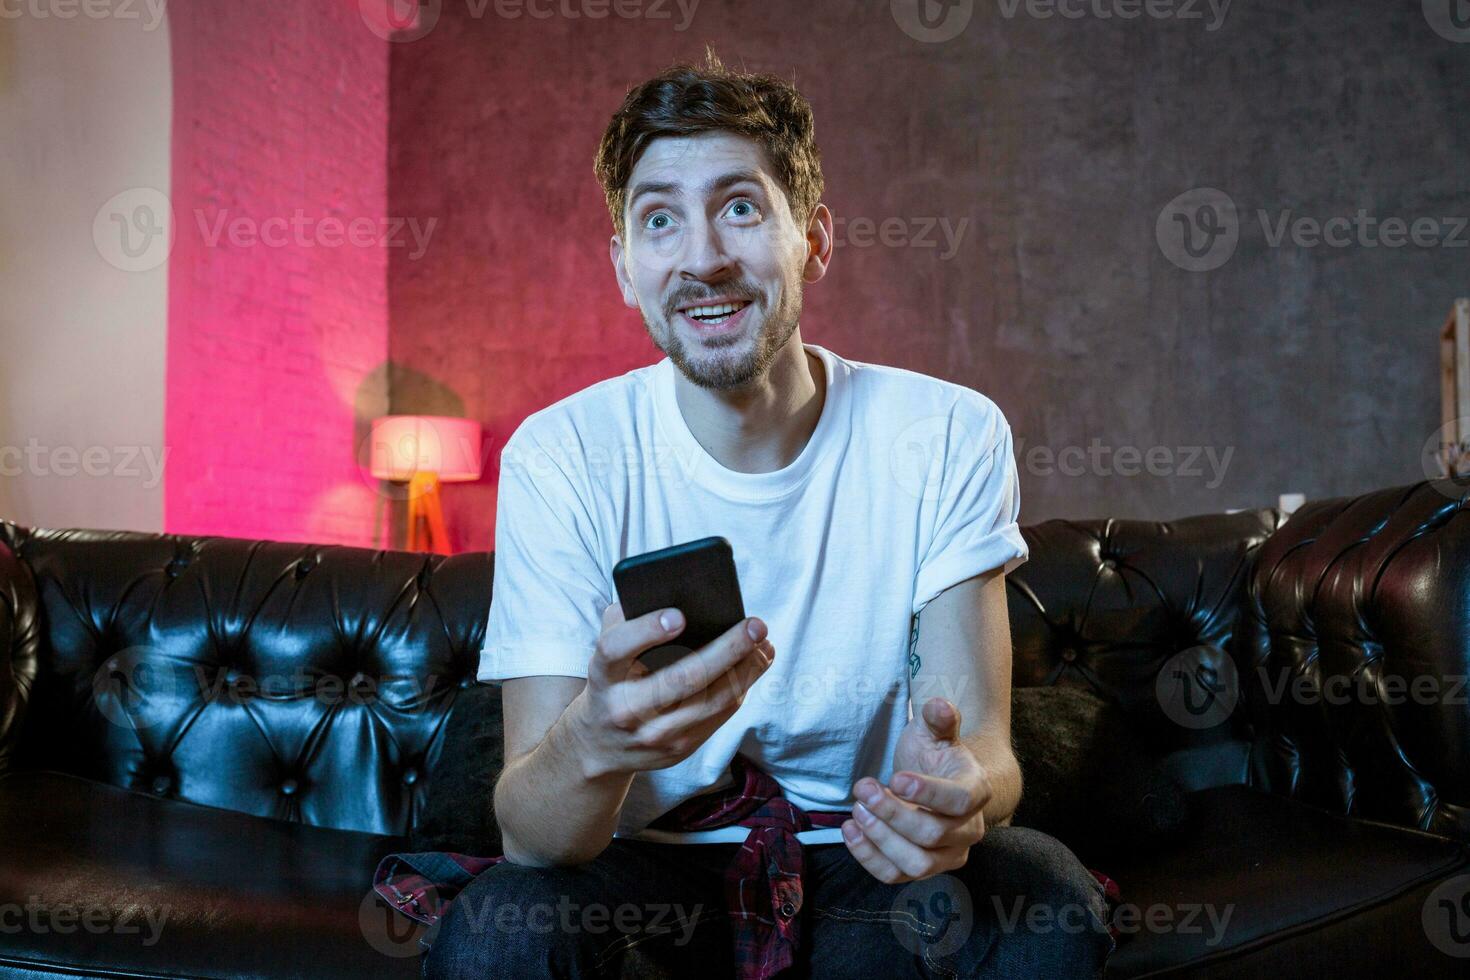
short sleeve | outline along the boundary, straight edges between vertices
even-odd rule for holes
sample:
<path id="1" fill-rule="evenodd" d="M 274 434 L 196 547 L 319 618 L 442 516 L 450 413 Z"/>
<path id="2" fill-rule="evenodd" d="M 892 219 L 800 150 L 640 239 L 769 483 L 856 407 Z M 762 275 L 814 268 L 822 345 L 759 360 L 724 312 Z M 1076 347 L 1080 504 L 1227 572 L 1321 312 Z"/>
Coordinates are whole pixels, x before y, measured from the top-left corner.
<path id="1" fill-rule="evenodd" d="M 998 408 L 986 401 L 989 415 L 957 420 L 951 431 L 962 431 L 966 437 L 953 439 L 948 447 L 938 490 L 932 538 L 918 565 L 912 612 L 916 614 L 938 594 L 960 582 L 1000 567 L 1006 574 L 1025 562 L 1030 555 L 1018 525 L 1020 503 L 1019 482 L 1010 427 Z M 969 437 L 982 432 L 981 438 Z"/>
<path id="2" fill-rule="evenodd" d="M 609 575 L 597 561 L 596 534 L 587 510 L 559 461 L 518 430 L 502 449 L 497 505 L 494 571 L 489 619 L 477 677 L 484 682 L 537 674 L 586 677 L 589 660 L 601 630 L 601 612 L 611 601 Z"/>

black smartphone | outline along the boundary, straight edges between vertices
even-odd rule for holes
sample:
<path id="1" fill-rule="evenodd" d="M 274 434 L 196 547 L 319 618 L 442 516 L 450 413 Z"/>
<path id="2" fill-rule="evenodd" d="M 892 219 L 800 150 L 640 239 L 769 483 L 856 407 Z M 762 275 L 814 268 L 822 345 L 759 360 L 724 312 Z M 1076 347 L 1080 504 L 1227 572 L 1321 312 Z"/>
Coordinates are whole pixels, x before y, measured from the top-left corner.
<path id="1" fill-rule="evenodd" d="M 625 619 L 630 620 L 661 608 L 678 608 L 685 617 L 686 627 L 671 643 L 645 651 L 638 660 L 651 670 L 657 670 L 701 648 L 746 618 L 730 542 L 716 535 L 625 558 L 613 568 L 612 576 Z"/>

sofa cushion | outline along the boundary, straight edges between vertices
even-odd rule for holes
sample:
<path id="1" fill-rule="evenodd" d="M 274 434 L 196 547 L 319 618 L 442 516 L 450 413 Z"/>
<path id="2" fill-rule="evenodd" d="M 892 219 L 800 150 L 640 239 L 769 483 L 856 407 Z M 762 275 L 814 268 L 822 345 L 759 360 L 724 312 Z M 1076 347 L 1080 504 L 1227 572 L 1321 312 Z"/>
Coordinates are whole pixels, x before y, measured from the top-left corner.
<path id="1" fill-rule="evenodd" d="M 1023 794 L 1012 824 L 1038 829 L 1064 842 L 1085 862 L 1098 853 L 1116 854 L 1132 849 L 1160 846 L 1179 830 L 1187 811 L 1185 793 L 1167 772 L 1161 759 L 1129 726 L 1123 710 L 1085 689 L 1056 686 L 1013 688 L 1010 725 L 1014 750 L 1024 778 Z"/>
<path id="2" fill-rule="evenodd" d="M 501 685 L 477 682 L 461 691 L 445 725 L 442 748 L 433 768 L 423 809 L 409 834 L 412 851 L 446 850 L 475 855 L 497 855 L 502 853 L 502 838 L 494 812 L 493 791 L 504 765 L 504 739 Z"/>
<path id="3" fill-rule="evenodd" d="M 1431 943 L 1425 928 L 1425 900 L 1438 884 L 1470 871 L 1470 846 L 1432 834 L 1348 818 L 1242 786 L 1214 788 L 1191 794 L 1184 835 L 1174 846 L 1118 858 L 1101 867 L 1120 884 L 1123 906 L 1134 918 L 1114 922 L 1127 925 L 1108 964 L 1107 977 L 1139 977 L 1180 970 L 1183 975 L 1234 976 L 1462 976 L 1466 961 L 1442 953 Z M 1156 910 L 1153 925 L 1130 910 Z M 1186 926 L 1185 919 L 1195 907 L 1202 909 Z"/>
<path id="4" fill-rule="evenodd" d="M 285 822 L 154 796 L 56 772 L 24 771 L 0 774 L 0 909 L 8 910 L 0 950 L 0 974 L 156 977 L 418 977 L 420 947 L 405 918 L 389 913 L 369 888 L 373 869 L 384 854 L 403 849 L 404 839 Z"/>

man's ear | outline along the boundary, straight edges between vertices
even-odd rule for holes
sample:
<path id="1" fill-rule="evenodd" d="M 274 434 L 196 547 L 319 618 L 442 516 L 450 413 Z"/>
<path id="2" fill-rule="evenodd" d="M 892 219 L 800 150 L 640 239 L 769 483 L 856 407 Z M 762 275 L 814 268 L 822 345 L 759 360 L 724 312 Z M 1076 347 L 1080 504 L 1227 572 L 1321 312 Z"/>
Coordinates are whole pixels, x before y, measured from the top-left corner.
<path id="1" fill-rule="evenodd" d="M 615 234 L 610 241 L 610 257 L 614 267 L 615 274 L 625 305 L 632 309 L 639 309 L 638 304 L 625 263 L 625 251 L 619 235 Z"/>
<path id="2" fill-rule="evenodd" d="M 834 245 L 834 231 L 832 214 L 825 205 L 820 203 L 814 208 L 806 230 L 807 256 L 803 268 L 803 281 L 810 284 L 818 281 L 824 276 L 831 261 Z"/>

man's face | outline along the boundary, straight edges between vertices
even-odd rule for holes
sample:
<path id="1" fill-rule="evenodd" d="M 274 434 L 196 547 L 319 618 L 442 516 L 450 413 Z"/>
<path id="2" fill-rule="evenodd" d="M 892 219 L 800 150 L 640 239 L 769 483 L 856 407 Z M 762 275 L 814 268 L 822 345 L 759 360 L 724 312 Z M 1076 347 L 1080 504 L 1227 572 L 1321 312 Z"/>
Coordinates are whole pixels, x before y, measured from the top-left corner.
<path id="1" fill-rule="evenodd" d="M 662 137 L 651 142 L 629 177 L 624 234 L 612 238 L 612 256 L 626 305 L 640 310 L 651 339 L 686 377 L 705 388 L 739 388 L 761 377 L 796 328 L 802 307 L 802 283 L 820 278 L 825 266 L 821 243 L 795 222 L 786 197 L 758 143 L 733 133 L 714 131 L 690 137 Z"/>

